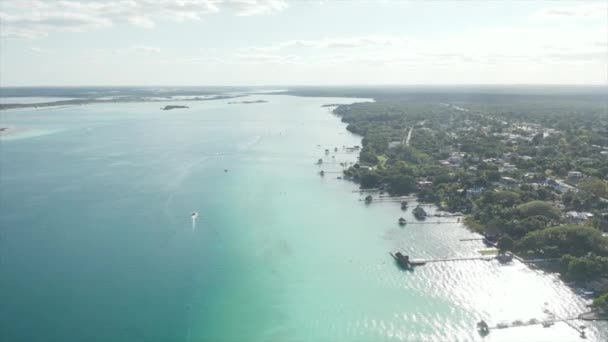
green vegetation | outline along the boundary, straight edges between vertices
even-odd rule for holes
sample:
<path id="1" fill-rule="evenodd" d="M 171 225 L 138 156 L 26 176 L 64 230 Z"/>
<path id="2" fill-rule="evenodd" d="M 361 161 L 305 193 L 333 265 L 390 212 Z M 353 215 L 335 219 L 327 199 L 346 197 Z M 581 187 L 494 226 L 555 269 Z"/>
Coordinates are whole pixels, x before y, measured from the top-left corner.
<path id="1" fill-rule="evenodd" d="M 513 249 L 514 243 L 513 239 L 511 239 L 508 235 L 504 235 L 498 239 L 497 244 L 498 249 L 502 252 L 508 251 Z"/>
<path id="2" fill-rule="evenodd" d="M 531 257 L 561 259 L 560 270 L 565 277 L 575 280 L 608 277 L 608 243 L 601 230 L 608 230 L 608 128 L 607 101 L 605 95 L 597 93 L 574 92 L 557 96 L 549 94 L 468 93 L 399 92 L 393 89 L 385 91 L 370 91 L 376 102 L 338 106 L 334 111 L 346 123 L 349 131 L 363 136 L 359 163 L 345 171 L 345 176 L 359 182 L 363 188 L 382 188 L 394 195 L 415 193 L 420 201 L 434 203 L 444 210 L 466 213 L 465 223 L 472 229 L 498 241 L 501 250 L 513 250 Z M 352 95 L 366 97 L 362 90 L 349 89 Z M 411 128 L 413 133 L 408 145 L 404 142 Z"/>
<path id="3" fill-rule="evenodd" d="M 608 310 L 608 292 L 600 296 L 593 301 L 593 307 L 598 308 L 604 309 Z"/>

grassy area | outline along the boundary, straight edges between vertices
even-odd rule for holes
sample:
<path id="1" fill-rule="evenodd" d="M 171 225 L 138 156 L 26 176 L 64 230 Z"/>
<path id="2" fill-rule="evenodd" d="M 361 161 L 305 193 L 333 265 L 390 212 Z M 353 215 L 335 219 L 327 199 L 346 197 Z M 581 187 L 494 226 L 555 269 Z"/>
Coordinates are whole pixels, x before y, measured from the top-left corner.
<path id="1" fill-rule="evenodd" d="M 377 155 L 378 161 L 378 163 L 380 167 L 384 168 L 385 166 L 385 164 L 388 159 L 388 157 L 384 155 L 379 155 L 378 157 Z"/>
<path id="2" fill-rule="evenodd" d="M 499 251 L 498 249 L 486 249 L 484 250 L 479 250 L 478 252 L 482 255 L 497 255 Z"/>
<path id="3" fill-rule="evenodd" d="M 466 227 L 472 231 L 478 233 L 483 234 L 484 230 L 484 225 L 482 224 L 478 221 L 472 218 L 472 216 L 468 215 L 464 218 L 463 222 Z"/>

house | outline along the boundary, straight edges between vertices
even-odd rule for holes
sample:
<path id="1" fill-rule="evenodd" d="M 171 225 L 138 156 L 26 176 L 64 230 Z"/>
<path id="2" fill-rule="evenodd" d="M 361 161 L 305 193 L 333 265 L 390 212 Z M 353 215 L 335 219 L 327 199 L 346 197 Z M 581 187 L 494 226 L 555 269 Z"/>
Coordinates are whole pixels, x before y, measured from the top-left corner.
<path id="1" fill-rule="evenodd" d="M 481 196 L 482 192 L 483 194 L 484 188 L 482 187 L 477 187 L 475 188 L 467 189 L 466 192 L 466 197 L 469 198 L 473 198 Z"/>
<path id="2" fill-rule="evenodd" d="M 537 174 L 532 172 L 527 172 L 523 175 L 523 179 L 528 182 L 532 182 L 537 178 Z"/>
<path id="3" fill-rule="evenodd" d="M 569 185 L 563 181 L 561 180 L 547 179 L 545 185 L 551 188 L 555 191 L 562 194 L 568 191 L 576 191 L 578 190 L 574 187 Z"/>
<path id="4" fill-rule="evenodd" d="M 400 141 L 393 141 L 388 143 L 388 148 L 391 149 L 398 147 L 401 143 Z"/>
<path id="5" fill-rule="evenodd" d="M 568 178 L 570 181 L 575 183 L 582 179 L 584 175 L 581 172 L 577 171 L 569 171 L 568 174 Z"/>
<path id="6" fill-rule="evenodd" d="M 443 166 L 454 168 L 457 168 L 458 166 L 457 164 L 453 164 L 446 160 L 440 160 L 439 163 Z"/>
<path id="7" fill-rule="evenodd" d="M 589 213 L 573 211 L 570 211 L 566 213 L 566 218 L 569 223 L 574 224 L 579 224 L 584 222 L 592 218 L 593 214 Z"/>
<path id="8" fill-rule="evenodd" d="M 460 165 L 462 162 L 464 154 L 463 153 L 455 152 L 446 160 L 450 163 L 456 165 Z"/>
<path id="9" fill-rule="evenodd" d="M 428 188 L 432 187 L 433 183 L 430 181 L 418 181 L 417 183 L 417 187 L 420 189 Z"/>
<path id="10" fill-rule="evenodd" d="M 557 181 L 558 185 L 556 191 L 560 193 L 565 193 L 568 191 L 575 191 L 576 193 L 577 189 L 576 188 L 568 184 L 561 180 L 559 180 Z"/>
<path id="11" fill-rule="evenodd" d="M 506 187 L 518 186 L 518 181 L 513 178 L 509 177 L 501 177 L 500 182 L 500 184 Z"/>
<path id="12" fill-rule="evenodd" d="M 503 173 L 505 170 L 506 172 L 513 171 L 517 170 L 517 167 L 514 165 L 509 163 L 505 163 L 502 168 Z"/>

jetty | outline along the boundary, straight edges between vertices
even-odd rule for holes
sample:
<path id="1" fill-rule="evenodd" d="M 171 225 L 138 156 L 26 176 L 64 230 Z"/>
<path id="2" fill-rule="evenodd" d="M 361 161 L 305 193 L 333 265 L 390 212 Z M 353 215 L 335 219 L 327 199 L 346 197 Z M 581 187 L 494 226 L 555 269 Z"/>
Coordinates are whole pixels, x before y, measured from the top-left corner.
<path id="1" fill-rule="evenodd" d="M 461 257 L 448 258 L 426 259 L 411 259 L 407 256 L 404 255 L 399 252 L 394 253 L 388 252 L 398 263 L 402 267 L 408 269 L 412 268 L 414 266 L 422 266 L 428 263 L 449 262 L 466 261 L 477 260 L 486 261 L 490 261 L 498 258 L 495 256 L 483 256 Z"/>
<path id="2" fill-rule="evenodd" d="M 578 332 L 581 338 L 586 338 L 585 326 L 577 326 L 570 321 L 577 320 L 579 319 L 575 317 L 569 318 L 560 318 L 556 317 L 545 320 L 541 320 L 531 319 L 527 321 L 516 320 L 512 322 L 505 322 L 499 323 L 495 326 L 489 327 L 490 330 L 504 329 L 521 327 L 537 325 L 541 325 L 546 328 L 550 327 L 556 323 L 562 322 L 566 324 Z"/>
<path id="3" fill-rule="evenodd" d="M 413 222 L 410 224 L 435 224 L 452 223 L 459 223 L 462 221 L 424 221 L 422 222 Z"/>
<path id="4" fill-rule="evenodd" d="M 496 257 L 494 256 L 475 256 L 471 257 L 460 257 L 450 258 L 428 259 L 416 259 L 425 263 L 444 262 L 462 261 L 479 260 L 486 261 L 490 261 L 496 259 Z"/>

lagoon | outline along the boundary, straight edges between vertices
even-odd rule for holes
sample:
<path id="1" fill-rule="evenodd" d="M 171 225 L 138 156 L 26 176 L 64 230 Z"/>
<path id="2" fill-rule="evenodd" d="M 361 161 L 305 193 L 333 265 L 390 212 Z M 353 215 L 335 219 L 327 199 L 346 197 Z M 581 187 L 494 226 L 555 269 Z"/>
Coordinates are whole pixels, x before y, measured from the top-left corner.
<path id="1" fill-rule="evenodd" d="M 239 98 L 246 101 L 266 100 L 255 104 L 227 104 L 228 100 L 178 102 L 191 108 L 172 111 L 159 110 L 167 103 L 110 103 L 41 110 L 1 111 L 0 124 L 40 133 L 0 140 L 0 340 L 123 341 L 408 341 L 481 340 L 474 327 L 481 318 L 493 325 L 501 321 L 543 319 L 545 308 L 564 318 L 586 311 L 586 303 L 556 277 L 517 263 L 506 265 L 487 260 L 429 264 L 410 273 L 399 270 L 387 252 L 400 250 L 416 258 L 475 256 L 482 243 L 457 241 L 476 236 L 457 223 L 398 226 L 399 216 L 415 222 L 411 209 L 402 213 L 398 202 L 364 204 L 355 184 L 337 178 L 341 162 L 355 162 L 357 154 L 341 147 L 361 144 L 361 138 L 350 133 L 324 104 L 349 103 L 366 99 L 300 97 L 264 94 Z M 484 341 L 579 341 L 578 334 L 562 322 L 548 329 L 539 326 L 491 331 Z M 587 323 L 589 341 L 608 340 L 608 325 Z M 194 226 L 190 216 L 193 210 L 199 214 Z M 319 158 L 325 159 L 322 166 L 314 165 Z M 324 177 L 317 175 L 320 170 L 328 171 Z"/>

